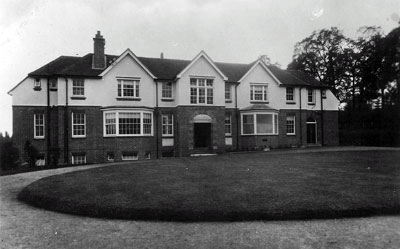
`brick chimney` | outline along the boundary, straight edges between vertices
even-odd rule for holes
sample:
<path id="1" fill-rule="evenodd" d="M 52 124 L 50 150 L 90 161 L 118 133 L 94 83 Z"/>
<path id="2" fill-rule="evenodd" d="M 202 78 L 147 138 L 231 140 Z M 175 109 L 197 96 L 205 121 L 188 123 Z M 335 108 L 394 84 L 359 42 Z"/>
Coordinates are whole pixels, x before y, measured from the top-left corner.
<path id="1" fill-rule="evenodd" d="M 92 67 L 95 69 L 104 69 L 106 65 L 105 50 L 105 40 L 101 34 L 100 31 L 97 31 L 97 33 L 95 37 L 93 38 L 94 44 L 94 49 L 93 62 Z"/>

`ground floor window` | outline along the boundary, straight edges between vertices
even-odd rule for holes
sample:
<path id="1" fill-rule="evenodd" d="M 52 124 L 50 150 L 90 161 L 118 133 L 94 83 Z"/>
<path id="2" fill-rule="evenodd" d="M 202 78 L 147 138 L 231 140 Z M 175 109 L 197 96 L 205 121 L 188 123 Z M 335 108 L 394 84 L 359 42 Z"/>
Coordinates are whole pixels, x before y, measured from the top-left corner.
<path id="1" fill-rule="evenodd" d="M 153 135 L 153 113 L 149 111 L 137 110 L 115 110 L 111 111 L 104 111 L 104 136 L 140 136 Z"/>
<path id="2" fill-rule="evenodd" d="M 225 117 L 225 135 L 227 136 L 231 136 L 231 116 L 230 114 L 226 114 Z"/>
<path id="3" fill-rule="evenodd" d="M 295 116 L 293 115 L 288 115 L 286 118 L 286 127 L 287 135 L 295 135 Z"/>
<path id="4" fill-rule="evenodd" d="M 46 165 L 45 160 L 45 154 L 40 154 L 36 157 L 35 166 L 44 166 Z"/>
<path id="5" fill-rule="evenodd" d="M 114 162 L 115 159 L 114 152 L 108 152 L 107 155 L 107 161 Z"/>
<path id="6" fill-rule="evenodd" d="M 138 160 L 138 153 L 136 152 L 122 152 L 122 160 Z"/>
<path id="7" fill-rule="evenodd" d="M 167 115 L 162 115 L 162 135 L 165 136 L 173 136 L 173 115 L 171 114 L 165 114 Z"/>
<path id="8" fill-rule="evenodd" d="M 40 138 L 40 139 L 45 137 L 44 126 L 45 128 L 45 118 L 43 113 L 36 113 L 38 114 L 34 114 L 34 138 Z"/>
<path id="9" fill-rule="evenodd" d="M 258 113 L 244 113 L 241 115 L 242 119 L 242 135 L 278 135 L 278 113 L 266 113 L 260 112 Z"/>
<path id="10" fill-rule="evenodd" d="M 86 154 L 82 153 L 76 153 L 78 154 L 73 153 L 72 156 L 72 164 L 76 165 L 81 164 L 86 164 Z"/>
<path id="11" fill-rule="evenodd" d="M 72 137 L 86 137 L 86 117 L 85 113 L 72 113 Z"/>

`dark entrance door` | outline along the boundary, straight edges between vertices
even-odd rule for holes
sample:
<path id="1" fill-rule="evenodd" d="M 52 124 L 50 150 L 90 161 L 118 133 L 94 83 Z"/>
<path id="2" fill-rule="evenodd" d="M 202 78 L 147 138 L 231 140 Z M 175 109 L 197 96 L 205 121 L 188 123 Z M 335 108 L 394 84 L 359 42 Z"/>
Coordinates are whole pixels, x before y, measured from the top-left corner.
<path id="1" fill-rule="evenodd" d="M 194 147 L 197 148 L 202 148 L 207 147 L 207 149 L 210 145 L 211 135 L 211 123 L 194 123 Z"/>
<path id="2" fill-rule="evenodd" d="M 315 144 L 316 142 L 316 123 L 307 123 L 307 143 L 311 144 Z"/>

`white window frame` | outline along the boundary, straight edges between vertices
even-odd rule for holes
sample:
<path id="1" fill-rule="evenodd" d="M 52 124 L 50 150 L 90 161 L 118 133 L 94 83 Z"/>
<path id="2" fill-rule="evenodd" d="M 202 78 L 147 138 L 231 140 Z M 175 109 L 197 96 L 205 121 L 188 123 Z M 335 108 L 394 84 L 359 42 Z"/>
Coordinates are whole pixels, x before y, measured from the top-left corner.
<path id="1" fill-rule="evenodd" d="M 323 99 L 326 99 L 327 98 L 326 91 L 325 89 L 321 89 L 321 95 Z"/>
<path id="2" fill-rule="evenodd" d="M 214 105 L 214 78 L 210 77 L 204 77 L 192 76 L 194 77 L 190 77 L 190 82 L 189 103 L 192 105 Z M 199 95 L 200 89 L 204 89 L 204 103 L 200 103 L 200 93 Z M 196 93 L 195 98 L 196 96 L 196 103 L 192 103 L 192 89 L 195 89 Z M 207 90 L 211 90 L 212 95 L 211 97 L 212 103 L 208 103 L 209 96 L 208 92 L 210 92 Z M 200 86 L 200 80 L 204 80 L 205 81 L 204 86 Z M 209 86 L 207 81 L 208 81 L 211 80 L 211 86 Z M 195 80 L 195 85 L 192 85 L 192 80 Z"/>
<path id="3" fill-rule="evenodd" d="M 74 165 L 82 164 L 86 164 L 86 153 L 82 154 L 83 153 L 78 153 L 76 154 L 72 153 L 71 162 Z M 83 162 L 82 160 L 78 160 L 77 157 L 80 157 L 83 156 Z"/>
<path id="4" fill-rule="evenodd" d="M 268 102 L 268 83 L 250 83 L 250 102 Z M 256 87 L 261 87 L 262 95 L 262 99 L 261 100 L 257 100 L 255 99 L 256 95 L 255 90 Z"/>
<path id="5" fill-rule="evenodd" d="M 287 115 L 286 118 L 286 134 L 289 135 L 296 135 L 296 116 L 294 115 Z M 293 132 L 289 132 L 288 126 L 288 122 L 290 122 L 293 121 L 293 124 L 289 124 L 292 125 L 293 125 Z M 294 120 L 289 120 L 292 119 Z"/>
<path id="6" fill-rule="evenodd" d="M 241 135 L 247 135 L 251 136 L 258 135 L 279 135 L 279 121 L 278 117 L 279 117 L 277 112 L 247 112 L 245 113 L 241 113 Z M 257 130 L 257 115 L 260 115 L 258 114 L 265 115 L 272 115 L 272 125 L 273 129 L 272 133 L 258 133 Z M 254 132 L 250 134 L 244 133 L 243 116 L 245 116 L 246 115 L 253 115 L 253 130 Z"/>
<path id="7" fill-rule="evenodd" d="M 138 152 L 122 152 L 121 159 L 121 160 L 126 161 L 134 161 L 138 160 L 139 156 L 138 157 Z"/>
<path id="8" fill-rule="evenodd" d="M 34 81 L 34 89 L 40 89 L 41 87 L 41 82 L 40 78 L 35 78 Z"/>
<path id="9" fill-rule="evenodd" d="M 139 99 L 140 99 L 140 78 L 125 78 L 117 77 L 117 97 L 120 98 Z M 128 85 L 132 84 L 133 88 L 133 96 L 125 96 L 124 91 L 124 84 L 130 84 Z"/>
<path id="10" fill-rule="evenodd" d="M 85 96 L 85 80 L 81 78 L 75 78 L 77 79 L 72 79 L 72 96 L 76 96 L 80 97 Z M 82 95 L 80 92 L 80 91 L 82 91 Z M 79 84 L 82 83 L 82 85 Z M 74 91 L 75 90 L 77 91 Z M 79 92 L 79 95 L 78 93 Z"/>
<path id="11" fill-rule="evenodd" d="M 230 114 L 225 114 L 225 127 L 224 125 L 225 132 L 225 136 L 232 136 L 232 115 Z M 227 126 L 229 126 L 229 133 L 226 132 L 227 128 Z M 227 120 L 229 120 L 229 125 L 227 122 Z M 228 119 L 226 118 L 229 117 Z"/>
<path id="12" fill-rule="evenodd" d="M 78 112 L 72 112 L 71 116 L 72 128 L 72 138 L 85 138 L 86 136 L 86 113 Z M 78 115 L 76 114 L 80 114 L 84 115 L 84 122 L 83 124 L 79 124 L 75 123 L 75 120 L 74 115 Z M 75 126 L 80 126 L 83 125 L 84 127 L 84 134 L 82 135 L 76 135 L 75 132 Z"/>
<path id="13" fill-rule="evenodd" d="M 286 87 L 286 102 L 291 103 L 295 103 L 296 99 L 295 101 L 295 88 L 293 87 Z M 288 90 L 291 89 L 292 91 L 292 93 L 289 93 Z M 288 96 L 292 96 L 292 99 L 289 99 Z"/>
<path id="14" fill-rule="evenodd" d="M 154 130 L 154 119 L 153 112 L 151 111 L 136 109 L 117 109 L 115 110 L 107 110 L 103 112 L 103 136 L 106 137 L 134 137 L 149 136 L 153 136 Z M 120 113 L 139 113 L 140 115 L 140 134 L 120 134 L 119 129 L 119 117 Z M 109 113 L 115 113 L 115 134 L 106 134 L 106 114 L 108 114 Z M 151 133 L 149 134 L 144 134 L 144 114 L 150 114 L 151 118 Z"/>
<path id="15" fill-rule="evenodd" d="M 161 93 L 161 98 L 167 100 L 172 100 L 173 98 L 173 86 L 172 82 L 162 82 Z M 169 93 L 168 94 L 164 95 L 165 93 Z M 171 96 L 168 96 L 169 95 Z"/>
<path id="16" fill-rule="evenodd" d="M 313 89 L 309 89 L 311 88 L 307 89 L 307 103 L 310 104 L 315 104 L 315 90 Z M 310 101 L 310 92 L 311 94 L 312 101 Z"/>
<path id="17" fill-rule="evenodd" d="M 225 83 L 225 101 L 232 101 L 232 89 L 231 91 L 232 87 L 231 84 Z M 227 96 L 227 95 L 229 95 L 228 99 Z"/>
<path id="18" fill-rule="evenodd" d="M 50 82 L 50 90 L 57 90 L 58 86 L 58 79 L 56 78 L 51 78 L 49 84 Z"/>
<path id="19" fill-rule="evenodd" d="M 44 139 L 45 137 L 45 114 L 43 113 L 35 113 L 34 116 L 34 139 Z M 37 128 L 39 127 L 43 127 L 43 135 L 37 135 Z M 42 116 L 43 123 L 41 124 L 37 124 L 36 122 L 38 118 L 38 116 Z"/>
<path id="20" fill-rule="evenodd" d="M 161 116 L 162 120 L 161 119 L 162 127 L 162 136 L 165 137 L 173 137 L 174 135 L 174 119 L 173 114 L 165 114 Z M 164 126 L 171 126 L 171 130 L 172 132 L 171 134 L 165 133 L 164 132 Z M 164 123 L 164 117 L 168 118 L 167 119 L 167 123 Z M 168 123 L 171 122 L 171 124 Z"/>

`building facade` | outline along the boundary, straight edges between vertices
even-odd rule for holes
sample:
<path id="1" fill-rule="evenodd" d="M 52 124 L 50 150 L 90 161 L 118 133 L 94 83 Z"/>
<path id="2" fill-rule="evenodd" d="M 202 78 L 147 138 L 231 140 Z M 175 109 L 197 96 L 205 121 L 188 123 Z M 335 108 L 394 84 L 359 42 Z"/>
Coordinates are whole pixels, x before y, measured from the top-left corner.
<path id="1" fill-rule="evenodd" d="M 338 144 L 338 100 L 326 86 L 301 72 L 281 69 L 258 60 L 248 64 L 214 62 L 203 50 L 192 61 L 161 58 L 137 57 L 129 48 L 119 56 L 105 54 L 105 41 L 99 31 L 94 38 L 94 52 L 81 57 L 62 56 L 32 72 L 9 92 L 13 99 L 13 135 L 15 145 L 19 148 L 22 160 L 24 160 L 24 147 L 27 140 L 39 150 L 38 165 L 56 160 L 59 164 L 78 164 L 128 160 L 152 159 L 161 157 L 184 156 L 200 153 L 223 153 L 229 151 L 245 151 L 272 148 Z"/>

